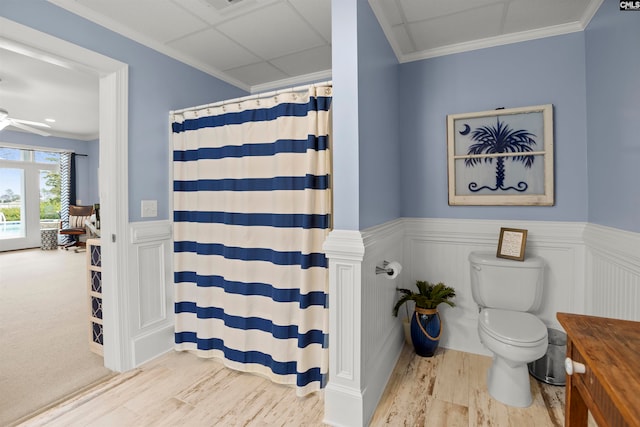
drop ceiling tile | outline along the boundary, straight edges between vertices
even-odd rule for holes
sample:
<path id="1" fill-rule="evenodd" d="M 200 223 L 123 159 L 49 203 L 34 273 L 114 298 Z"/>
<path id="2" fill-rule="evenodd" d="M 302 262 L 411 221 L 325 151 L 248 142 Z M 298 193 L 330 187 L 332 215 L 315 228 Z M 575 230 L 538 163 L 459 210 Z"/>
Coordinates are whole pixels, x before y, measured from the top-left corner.
<path id="1" fill-rule="evenodd" d="M 519 32 L 544 27 L 579 21 L 582 17 L 585 6 L 590 2 L 587 0 L 565 0 L 560 2 L 551 0 L 539 0 L 535 2 L 518 0 L 515 0 L 509 3 L 506 16 L 504 29 L 505 33 Z"/>
<path id="2" fill-rule="evenodd" d="M 471 9 L 473 9 L 496 3 L 496 0 L 474 0 L 471 2 L 467 0 L 399 0 L 401 6 L 404 12 L 404 16 L 407 18 L 408 22 L 413 22 L 435 18 L 452 14 Z"/>
<path id="3" fill-rule="evenodd" d="M 176 49 L 183 53 L 197 58 L 202 62 L 220 70 L 235 68 L 253 63 L 259 62 L 261 59 L 251 53 L 214 29 L 207 29 L 167 44 L 168 46 Z"/>
<path id="4" fill-rule="evenodd" d="M 325 43 L 319 35 L 307 26 L 306 22 L 299 17 L 287 3 L 279 3 L 247 14 L 220 25 L 216 28 L 257 55 L 265 59 L 272 59 L 321 45 Z"/>
<path id="5" fill-rule="evenodd" d="M 370 0 L 370 3 L 375 3 L 380 11 L 381 10 L 385 19 L 389 25 L 393 26 L 403 24 L 404 20 L 396 0 Z"/>
<path id="6" fill-rule="evenodd" d="M 226 0 L 170 0 L 180 7 L 182 7 L 209 24 L 214 25 L 270 3 L 272 3 L 283 0 L 245 0 L 238 2 L 229 2 Z"/>
<path id="7" fill-rule="evenodd" d="M 193 15 L 198 17 L 210 25 L 217 24 L 225 18 L 216 9 L 204 0 L 170 0 L 176 5 L 183 8 Z"/>
<path id="8" fill-rule="evenodd" d="M 272 60 L 270 62 L 279 69 L 291 76 L 303 75 L 325 70 L 331 70 L 331 47 L 327 45 Z"/>
<path id="9" fill-rule="evenodd" d="M 409 24 L 408 26 L 418 51 L 428 50 L 474 40 L 483 39 L 500 35 L 503 10 L 503 4 L 495 4 L 442 17 L 438 19 Z"/>
<path id="10" fill-rule="evenodd" d="M 227 74 L 236 79 L 245 82 L 247 85 L 252 86 L 285 79 L 291 77 L 266 62 L 262 62 L 260 63 L 254 64 L 226 71 Z"/>
<path id="11" fill-rule="evenodd" d="M 87 7 L 127 27 L 133 31 L 164 43 L 206 27 L 204 22 L 168 0 L 111 0 L 107 1 L 101 0 L 77 0 L 79 4 Z"/>
<path id="12" fill-rule="evenodd" d="M 315 0 L 311 1 L 307 0 L 289 0 L 289 2 L 302 16 L 327 42 L 331 42 L 331 0 Z"/>

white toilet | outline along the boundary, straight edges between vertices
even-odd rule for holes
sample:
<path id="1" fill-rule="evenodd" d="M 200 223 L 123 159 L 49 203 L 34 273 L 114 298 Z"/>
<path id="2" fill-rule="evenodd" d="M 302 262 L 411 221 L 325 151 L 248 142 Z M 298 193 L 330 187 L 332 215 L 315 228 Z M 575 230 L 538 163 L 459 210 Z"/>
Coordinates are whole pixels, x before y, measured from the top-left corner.
<path id="1" fill-rule="evenodd" d="M 478 332 L 480 340 L 493 354 L 493 363 L 488 372 L 487 383 L 488 390 L 491 396 L 508 405 L 518 407 L 528 407 L 532 401 L 527 364 L 541 358 L 546 352 L 548 344 L 547 328 L 541 320 L 529 312 L 534 311 L 539 307 L 542 298 L 544 262 L 540 257 L 529 257 L 524 261 L 516 261 L 499 258 L 494 253 L 472 252 L 469 256 L 471 276 L 471 288 L 473 297 L 480 309 L 478 324 Z"/>

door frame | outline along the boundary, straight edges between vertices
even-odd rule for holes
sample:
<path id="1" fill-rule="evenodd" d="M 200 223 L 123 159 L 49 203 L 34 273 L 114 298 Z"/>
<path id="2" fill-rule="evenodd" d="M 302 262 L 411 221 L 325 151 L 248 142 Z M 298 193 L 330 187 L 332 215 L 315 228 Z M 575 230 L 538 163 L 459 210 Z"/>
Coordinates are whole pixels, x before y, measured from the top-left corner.
<path id="1" fill-rule="evenodd" d="M 0 16 L 0 46 L 12 49 L 20 49 L 21 53 L 58 61 L 65 66 L 91 72 L 99 78 L 99 115 L 100 121 L 99 136 L 99 189 L 101 209 L 102 283 L 103 287 L 104 363 L 107 368 L 115 371 L 122 372 L 133 368 L 132 342 L 128 326 L 131 313 L 125 298 L 128 280 L 128 164 L 128 65 L 103 55 L 7 19 Z"/>

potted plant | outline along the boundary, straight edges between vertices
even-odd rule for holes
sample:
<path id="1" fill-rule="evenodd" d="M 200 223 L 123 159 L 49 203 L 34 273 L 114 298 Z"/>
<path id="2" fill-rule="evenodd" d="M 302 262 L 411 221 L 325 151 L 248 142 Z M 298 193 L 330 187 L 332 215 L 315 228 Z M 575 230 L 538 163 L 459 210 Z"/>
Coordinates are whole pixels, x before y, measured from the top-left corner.
<path id="1" fill-rule="evenodd" d="M 456 305 L 450 300 L 455 297 L 455 290 L 441 282 L 436 284 L 418 280 L 416 282 L 417 292 L 402 288 L 397 289 L 402 295 L 393 308 L 393 314 L 397 317 L 399 308 L 409 301 L 415 301 L 415 310 L 410 322 L 411 338 L 414 348 L 417 354 L 424 357 L 431 357 L 435 352 L 439 343 L 442 328 L 441 321 L 437 308 L 441 303 L 445 303 L 452 307 Z"/>

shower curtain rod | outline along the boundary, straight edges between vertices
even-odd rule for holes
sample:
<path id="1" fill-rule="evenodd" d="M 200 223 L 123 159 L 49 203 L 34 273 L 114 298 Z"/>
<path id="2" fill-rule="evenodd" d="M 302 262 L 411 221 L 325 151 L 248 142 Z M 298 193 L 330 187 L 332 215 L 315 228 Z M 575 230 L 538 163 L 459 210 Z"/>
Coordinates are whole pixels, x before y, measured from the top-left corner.
<path id="1" fill-rule="evenodd" d="M 217 107 L 229 104 L 242 102 L 245 101 L 273 96 L 284 93 L 287 93 L 299 91 L 307 89 L 311 87 L 332 85 L 332 80 L 315 83 L 299 86 L 261 93 L 249 95 L 233 99 L 225 100 L 203 105 L 191 107 L 183 109 L 171 111 L 171 114 L 180 114 L 189 111 Z"/>

